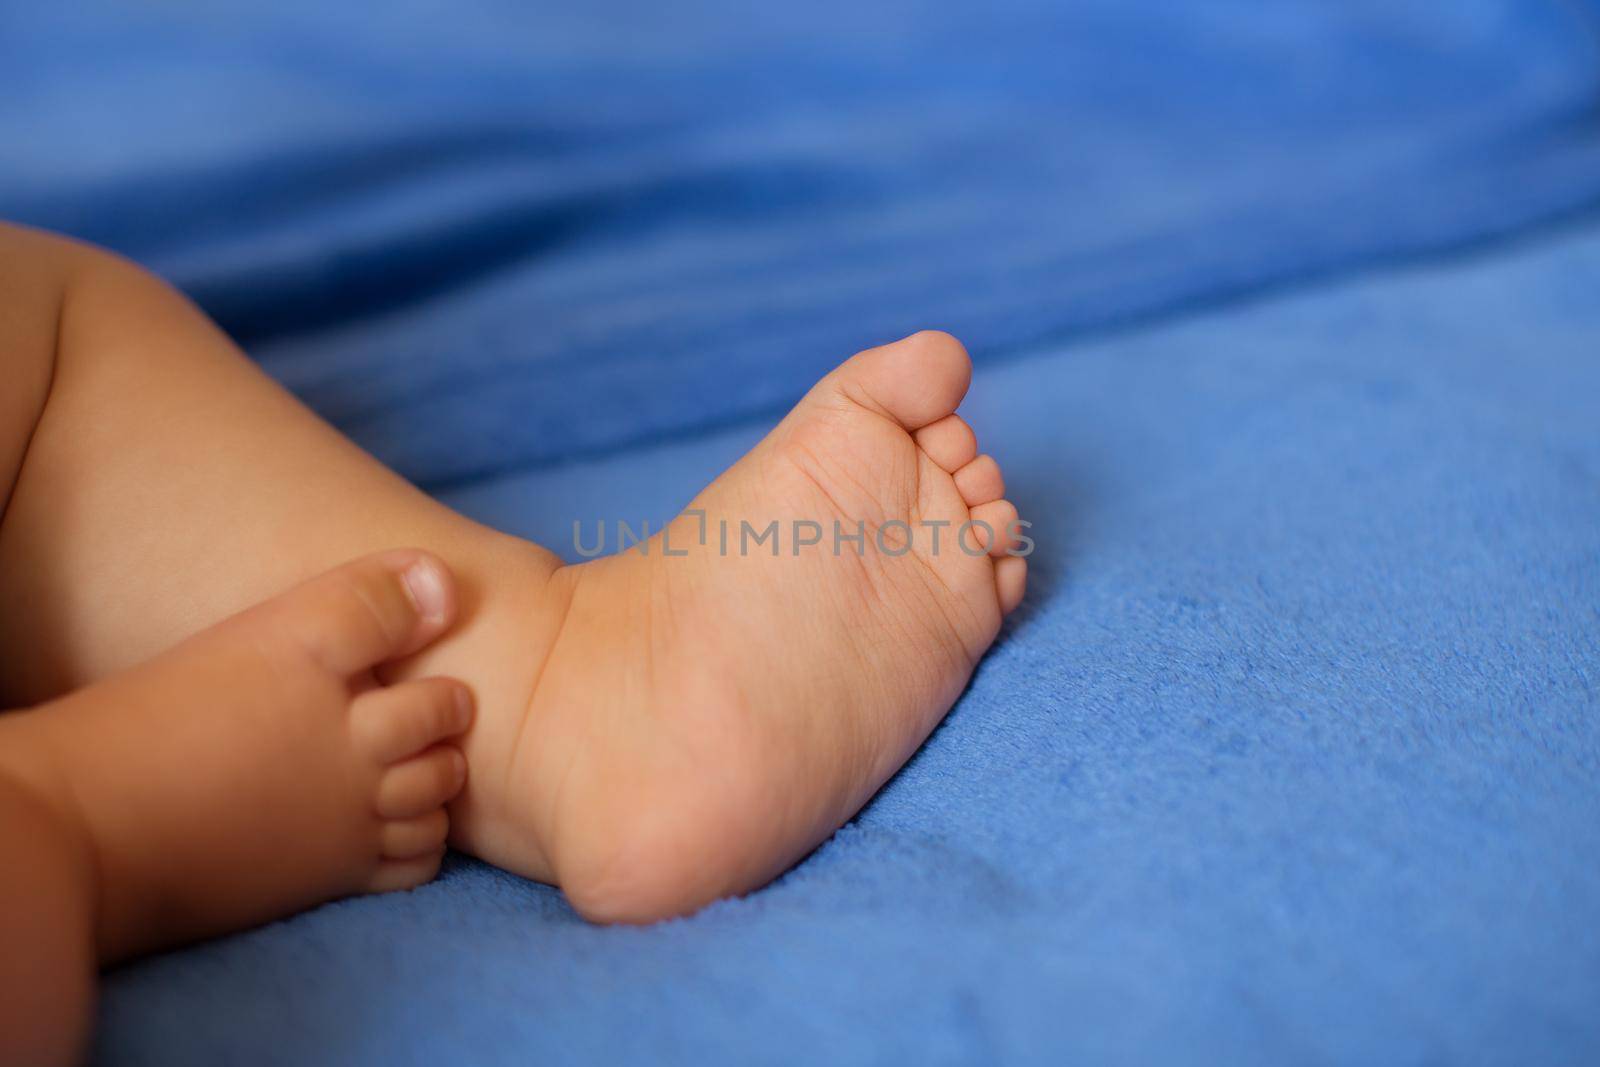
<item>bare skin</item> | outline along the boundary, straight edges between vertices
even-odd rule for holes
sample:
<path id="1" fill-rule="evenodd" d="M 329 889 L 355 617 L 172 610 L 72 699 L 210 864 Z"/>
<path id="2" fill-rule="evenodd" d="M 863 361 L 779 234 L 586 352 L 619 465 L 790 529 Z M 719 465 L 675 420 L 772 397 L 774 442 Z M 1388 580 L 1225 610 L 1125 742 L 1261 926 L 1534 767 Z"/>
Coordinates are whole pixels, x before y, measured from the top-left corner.
<path id="1" fill-rule="evenodd" d="M 818 384 L 766 439 L 708 487 L 646 552 L 630 551 L 557 571 L 551 586 L 567 606 L 559 639 L 546 656 L 503 782 L 515 809 L 534 814 L 533 832 L 574 904 L 588 916 L 611 920 L 646 920 L 762 885 L 846 821 L 919 746 L 958 696 L 1023 589 L 1025 560 L 1005 555 L 1016 516 L 993 460 L 977 458 L 973 433 L 954 413 L 971 373 L 965 351 L 945 335 L 920 336 L 856 356 Z M 779 524 L 770 548 L 749 541 L 775 519 Z M 818 526 L 792 537 L 796 518 Z"/>
<path id="2" fill-rule="evenodd" d="M 966 352 L 945 334 L 922 334 L 854 357 L 821 382 L 772 434 L 695 501 L 711 521 L 866 523 L 865 552 L 725 556 L 695 542 L 680 518 L 672 537 L 690 556 L 632 553 L 570 567 L 542 548 L 474 524 L 420 493 L 329 428 L 266 378 L 183 299 L 116 258 L 29 231 L 0 230 L 0 293 L 32 285 L 32 297 L 4 310 L 0 334 L 11 359 L 52 366 L 18 374 L 35 383 L 21 458 L 0 533 L 0 690 L 36 702 L 122 669 L 222 617 L 346 558 L 394 544 L 415 544 L 440 555 L 459 578 L 462 622 L 450 635 L 393 670 L 395 679 L 431 673 L 462 678 L 476 692 L 479 716 L 462 743 L 470 768 L 467 787 L 450 807 L 452 843 L 504 868 L 561 885 L 581 913 L 598 920 L 643 921 L 676 914 L 763 883 L 849 817 L 918 745 L 948 708 L 1024 590 L 1025 566 L 1002 531 L 972 554 L 951 546 L 954 529 L 971 516 L 1000 532 L 1016 511 L 1002 499 L 1001 474 L 954 412 L 971 374 Z M 881 551 L 878 530 L 947 521 L 940 554 L 919 531 L 904 556 Z"/>
<path id="3" fill-rule="evenodd" d="M 449 830 L 445 805 L 461 788 L 467 771 L 463 754 L 447 741 L 467 729 L 472 715 L 470 692 L 458 682 L 436 678 L 382 686 L 375 669 L 420 649 L 450 626 L 457 606 L 448 574 L 436 558 L 404 549 L 351 563 L 198 634 L 149 662 L 39 706 L 0 716 L 0 826 L 9 854 L 0 894 L 0 1062 L 69 1063 L 83 1051 L 96 966 L 271 920 L 337 897 L 415 886 L 436 874 Z"/>

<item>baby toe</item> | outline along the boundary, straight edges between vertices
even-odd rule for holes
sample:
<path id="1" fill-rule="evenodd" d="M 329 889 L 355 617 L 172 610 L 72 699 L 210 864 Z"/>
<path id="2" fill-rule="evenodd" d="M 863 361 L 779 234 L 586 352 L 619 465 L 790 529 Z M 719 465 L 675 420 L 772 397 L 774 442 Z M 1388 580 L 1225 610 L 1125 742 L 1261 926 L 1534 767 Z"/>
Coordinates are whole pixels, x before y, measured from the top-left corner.
<path id="1" fill-rule="evenodd" d="M 419 550 L 397 550 L 361 558 L 312 579 L 253 610 L 253 614 L 271 619 L 328 670 L 343 677 L 415 652 L 442 634 L 453 620 L 457 609 L 455 587 L 449 571 L 438 558 Z"/>
<path id="2" fill-rule="evenodd" d="M 431 854 L 408 859 L 385 860 L 380 863 L 369 880 L 366 888 L 369 893 L 382 893 L 413 888 L 430 881 L 437 875 L 445 853 L 442 848 Z"/>
<path id="3" fill-rule="evenodd" d="M 970 520 L 973 530 L 973 538 L 986 549 L 991 556 L 1000 556 L 1020 544 L 1017 509 L 1010 501 L 1001 499 L 988 502 L 972 508 L 970 512 Z"/>
<path id="4" fill-rule="evenodd" d="M 449 828 L 448 815 L 442 807 L 417 818 L 384 822 L 380 832 L 380 849 L 384 859 L 407 860 L 436 855 L 444 850 Z"/>
<path id="5" fill-rule="evenodd" d="M 1021 603 L 1026 590 L 1027 560 L 1019 556 L 1006 556 L 996 561 L 995 566 L 996 593 L 1002 613 L 1009 614 Z"/>
<path id="6" fill-rule="evenodd" d="M 953 479 L 963 499 L 970 508 L 998 500 L 1004 495 L 1005 483 L 999 466 L 992 456 L 984 455 L 978 457 L 954 472 Z"/>
<path id="7" fill-rule="evenodd" d="M 441 745 L 388 768 L 379 781 L 375 801 L 376 813 L 384 819 L 409 819 L 421 816 L 442 806 L 457 795 L 465 783 L 467 768 L 465 758 L 458 748 Z"/>
<path id="8" fill-rule="evenodd" d="M 952 414 L 918 430 L 914 436 L 917 443 L 933 462 L 948 473 L 953 473 L 972 462 L 977 453 L 977 441 L 973 430 L 960 416 Z"/>
<path id="9" fill-rule="evenodd" d="M 462 734 L 471 723 L 473 712 L 472 695 L 465 685 L 450 678 L 427 678 L 372 690 L 356 698 L 351 707 L 350 726 L 354 745 L 375 762 L 385 765 L 394 763 L 420 752 L 441 741 Z"/>
<path id="10" fill-rule="evenodd" d="M 858 353 L 823 380 L 827 387 L 838 389 L 851 400 L 867 404 L 894 419 L 909 432 L 925 427 L 953 413 L 967 391 L 971 376 L 971 358 L 958 340 L 940 331 L 922 331 L 893 343 Z"/>

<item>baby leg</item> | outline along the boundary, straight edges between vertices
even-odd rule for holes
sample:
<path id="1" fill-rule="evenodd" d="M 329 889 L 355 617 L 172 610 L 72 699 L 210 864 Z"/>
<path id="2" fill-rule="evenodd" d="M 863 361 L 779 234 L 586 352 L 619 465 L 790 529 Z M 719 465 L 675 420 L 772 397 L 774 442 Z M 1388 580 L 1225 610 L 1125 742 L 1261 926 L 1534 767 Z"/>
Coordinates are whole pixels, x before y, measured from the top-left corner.
<path id="1" fill-rule="evenodd" d="M 536 608 L 555 557 L 467 520 L 412 487 L 337 433 L 269 379 L 183 298 L 144 272 L 108 254 L 42 233 L 0 224 L 0 350 L 8 379 L 32 384 L 27 396 L 0 388 L 19 472 L 0 481 L 12 489 L 0 526 L 0 703 L 38 703 L 141 662 L 185 637 L 345 560 L 398 545 L 417 545 L 443 558 L 457 578 L 460 619 L 450 635 L 416 659 L 386 670 L 391 678 L 443 673 L 470 682 L 481 711 L 470 741 L 474 781 L 497 782 L 496 753 L 507 749 L 526 697 L 545 618 Z M 481 805 L 472 785 L 453 812 L 453 833 L 471 835 Z M 0 458 L 8 433 L 0 426 Z"/>

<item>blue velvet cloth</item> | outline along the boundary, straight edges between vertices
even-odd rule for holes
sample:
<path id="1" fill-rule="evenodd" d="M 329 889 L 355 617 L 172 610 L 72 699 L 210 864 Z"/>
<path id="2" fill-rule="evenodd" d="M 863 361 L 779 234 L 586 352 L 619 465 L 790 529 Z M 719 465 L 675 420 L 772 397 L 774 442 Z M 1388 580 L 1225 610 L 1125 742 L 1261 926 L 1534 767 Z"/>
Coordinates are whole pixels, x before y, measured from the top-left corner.
<path id="1" fill-rule="evenodd" d="M 0 213 L 107 243 L 156 267 L 195 295 L 277 376 L 378 455 L 468 513 L 570 551 L 573 519 L 667 516 L 821 372 L 852 350 L 924 325 L 967 339 L 980 365 L 967 409 L 1036 530 L 1031 595 L 943 728 L 858 818 L 771 888 L 652 929 L 597 929 L 578 921 L 555 892 L 462 858 L 422 891 L 336 904 L 262 930 L 129 967 L 107 981 L 98 1056 L 104 1063 L 945 1062 L 1576 1063 L 1600 1059 L 1600 219 L 1600 10 L 1558 0 L 1451 2 L 812 4 L 791 9 L 609 3 L 560 10 L 481 4 L 373 8 L 59 5 L 0 13 Z"/>

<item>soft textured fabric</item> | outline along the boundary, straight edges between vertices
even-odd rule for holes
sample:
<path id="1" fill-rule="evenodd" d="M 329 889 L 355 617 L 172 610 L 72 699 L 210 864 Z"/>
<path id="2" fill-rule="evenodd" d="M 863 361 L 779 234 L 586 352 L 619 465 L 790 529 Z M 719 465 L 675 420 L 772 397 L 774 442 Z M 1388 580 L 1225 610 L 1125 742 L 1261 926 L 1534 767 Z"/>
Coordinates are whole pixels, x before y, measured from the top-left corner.
<path id="1" fill-rule="evenodd" d="M 271 370 L 400 471 L 431 486 L 778 412 L 845 351 L 931 325 L 957 332 L 985 359 L 1180 307 L 1558 220 L 1600 202 L 1600 10 L 1584 0 L 1221 0 L 1192 4 L 1127 0 L 753 4 L 599 0 L 562 12 L 519 2 L 407 3 L 133 4 L 5 4 L 0 20 L 0 212 L 103 242 L 160 270 L 195 296 Z"/>
<path id="2" fill-rule="evenodd" d="M 853 349 L 920 325 L 956 329 L 980 362 L 967 412 L 1036 529 L 1030 596 L 944 726 L 858 818 L 773 886 L 688 919 L 637 930 L 585 926 L 552 891 L 462 858 L 418 892 L 339 903 L 270 927 L 122 969 L 106 981 L 97 1059 L 108 1064 L 771 1062 L 1579 1063 L 1600 1060 L 1600 222 L 1594 7 L 1551 2 L 1103 3 L 808 5 L 784 12 L 697 4 L 334 8 L 295 2 L 247 12 L 54 4 L 0 13 L 0 212 L 110 243 L 172 276 L 243 338 L 263 364 L 360 441 L 464 511 L 571 553 L 572 520 L 664 518 L 749 444 L 810 379 Z"/>

